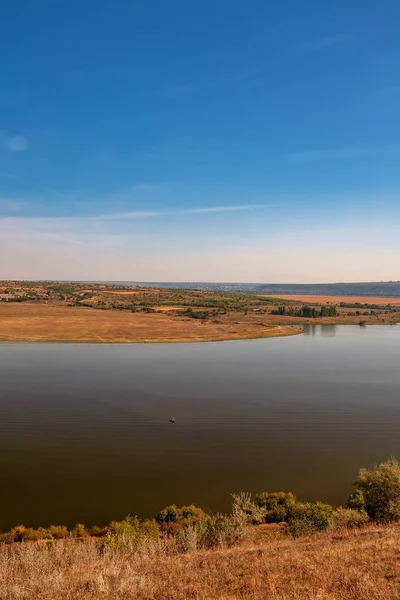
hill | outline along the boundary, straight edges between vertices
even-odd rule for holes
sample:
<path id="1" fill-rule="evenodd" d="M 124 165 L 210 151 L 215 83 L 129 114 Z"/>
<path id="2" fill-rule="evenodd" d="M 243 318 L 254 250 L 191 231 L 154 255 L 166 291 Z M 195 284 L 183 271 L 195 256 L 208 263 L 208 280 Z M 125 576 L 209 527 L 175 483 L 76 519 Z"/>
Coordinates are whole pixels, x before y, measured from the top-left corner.
<path id="1" fill-rule="evenodd" d="M 316 284 L 260 284 L 255 286 L 252 291 L 259 294 L 270 294 L 274 295 L 278 294 L 285 295 L 289 294 L 310 295 L 333 296 L 365 296 L 400 297 L 400 281 L 395 282 L 381 282 L 359 283 L 338 283 Z"/>

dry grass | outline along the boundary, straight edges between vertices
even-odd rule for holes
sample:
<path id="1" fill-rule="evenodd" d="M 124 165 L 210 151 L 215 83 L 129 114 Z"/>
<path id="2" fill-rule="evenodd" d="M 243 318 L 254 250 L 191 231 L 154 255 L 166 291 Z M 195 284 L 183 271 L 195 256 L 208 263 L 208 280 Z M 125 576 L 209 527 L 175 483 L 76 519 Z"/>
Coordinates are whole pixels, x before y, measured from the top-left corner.
<path id="1" fill-rule="evenodd" d="M 149 342 L 194 342 L 228 340 L 252 338 L 264 338 L 297 334 L 299 330 L 294 327 L 268 324 L 265 319 L 254 315 L 242 316 L 240 322 L 235 314 L 221 316 L 216 320 L 201 321 L 189 318 L 177 318 L 161 313 L 149 314 L 107 310 L 96 310 L 85 307 L 69 307 L 62 304 L 18 303 L 0 303 L 0 341 L 45 341 L 78 342 L 141 342 L 145 339 Z"/>
<path id="2" fill-rule="evenodd" d="M 172 306 L 154 306 L 152 307 L 154 311 L 161 312 L 180 311 L 184 311 L 188 309 L 186 307 L 178 306 L 170 305 Z"/>
<path id="3" fill-rule="evenodd" d="M 379 296 L 377 297 L 355 296 L 335 296 L 313 295 L 272 295 L 270 294 L 263 297 L 280 298 L 285 300 L 289 300 L 308 303 L 329 304 L 336 305 L 342 302 L 349 303 L 359 303 L 364 305 L 368 304 L 370 305 L 375 304 L 381 306 L 385 306 L 389 304 L 393 306 L 400 306 L 400 297 L 383 297 Z"/>
<path id="4" fill-rule="evenodd" d="M 91 539 L 79 541 L 62 541 L 51 543 L 26 543 L 0 547 L 0 600 L 232 600 L 237 599 L 268 600 L 394 600 L 400 598 L 400 528 L 396 526 L 380 527 L 372 526 L 353 532 L 321 534 L 311 538 L 290 539 L 271 536 L 268 529 L 260 526 L 255 537 L 231 549 L 197 552 L 181 555 L 171 555 L 159 549 L 142 556 L 126 551 L 99 551 L 97 543 Z"/>
<path id="5" fill-rule="evenodd" d="M 145 290 L 146 294 L 149 295 L 155 295 L 160 293 L 160 290 L 156 288 L 142 288 L 144 289 L 134 290 L 112 290 L 108 289 L 107 293 L 115 295 L 123 295 L 121 296 L 128 295 L 126 296 L 135 295 L 142 295 L 144 290 Z"/>

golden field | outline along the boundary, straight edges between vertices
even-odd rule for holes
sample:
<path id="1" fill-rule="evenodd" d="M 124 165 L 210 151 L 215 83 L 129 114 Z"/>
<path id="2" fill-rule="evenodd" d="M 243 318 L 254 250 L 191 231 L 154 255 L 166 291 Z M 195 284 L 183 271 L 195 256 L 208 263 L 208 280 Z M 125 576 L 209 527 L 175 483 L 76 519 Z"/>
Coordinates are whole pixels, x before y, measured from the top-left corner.
<path id="1" fill-rule="evenodd" d="M 298 334 L 299 330 L 288 325 L 265 324 L 261 318 L 255 315 L 243 316 L 239 322 L 235 314 L 219 316 L 215 319 L 206 322 L 185 317 L 177 318 L 161 312 L 149 314 L 143 313 L 135 313 L 113 310 L 98 310 L 85 307 L 71 307 L 61 304 L 29 303 L 0 303 L 0 341 L 11 341 L 105 342 L 192 342 L 215 341 L 254 338 L 264 338 Z"/>
<path id="2" fill-rule="evenodd" d="M 324 533 L 296 539 L 281 536 L 268 526 L 257 526 L 244 542 L 231 548 L 194 552 L 182 555 L 138 554 L 121 551 L 100 552 L 94 539 L 58 541 L 54 543 L 27 542 L 0 547 L 0 600 L 398 600 L 400 593 L 400 529 L 398 525 L 384 526 L 370 525 L 361 529 L 332 533 Z"/>

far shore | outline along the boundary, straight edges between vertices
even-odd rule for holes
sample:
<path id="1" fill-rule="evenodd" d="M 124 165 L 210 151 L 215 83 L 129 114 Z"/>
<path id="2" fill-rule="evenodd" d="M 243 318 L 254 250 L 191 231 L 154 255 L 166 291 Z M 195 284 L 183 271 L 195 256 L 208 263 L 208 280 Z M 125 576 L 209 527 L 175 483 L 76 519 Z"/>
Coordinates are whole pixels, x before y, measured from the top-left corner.
<path id="1" fill-rule="evenodd" d="M 99 343 L 189 343 L 271 338 L 301 334 L 303 325 L 380 325 L 400 322 L 400 300 L 380 297 L 294 296 L 277 297 L 231 292 L 158 288 L 137 288 L 91 284 L 44 282 L 0 282 L 0 341 Z"/>
<path id="2" fill-rule="evenodd" d="M 135 313 L 111 310 L 104 311 L 83 307 L 68 307 L 63 305 L 20 303 L 1 303 L 0 308 L 0 341 L 100 343 L 190 343 L 278 337 L 300 334 L 302 330 L 291 325 L 267 323 L 262 319 L 253 315 L 247 317 L 229 316 L 203 322 L 188 318 L 174 318 L 162 312 L 153 314 Z"/>

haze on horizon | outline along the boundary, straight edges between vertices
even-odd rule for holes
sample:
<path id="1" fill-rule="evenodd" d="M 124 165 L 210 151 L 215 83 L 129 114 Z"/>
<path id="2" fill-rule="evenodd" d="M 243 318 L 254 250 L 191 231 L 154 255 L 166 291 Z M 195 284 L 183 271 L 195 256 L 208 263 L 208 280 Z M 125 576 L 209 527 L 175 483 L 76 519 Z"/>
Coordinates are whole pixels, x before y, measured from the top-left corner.
<path id="1" fill-rule="evenodd" d="M 340 0 L 331 5 L 314 0 L 273 3 L 254 0 L 249 3 L 205 0 L 200 6 L 178 0 L 150 4 L 85 0 L 78 2 L 7 2 L 7 11 L 0 24 L 0 46 L 4 59 L 0 100 L 0 279 L 23 279 L 312 283 L 400 280 L 400 85 L 398 77 L 400 4 L 396 1 Z"/>

